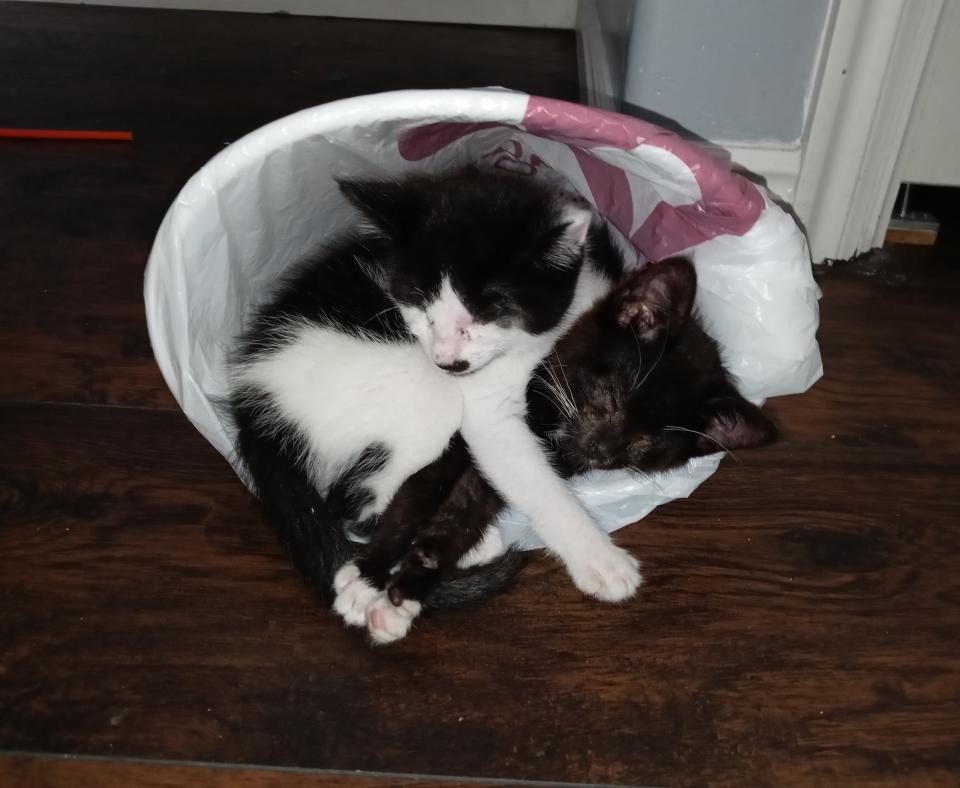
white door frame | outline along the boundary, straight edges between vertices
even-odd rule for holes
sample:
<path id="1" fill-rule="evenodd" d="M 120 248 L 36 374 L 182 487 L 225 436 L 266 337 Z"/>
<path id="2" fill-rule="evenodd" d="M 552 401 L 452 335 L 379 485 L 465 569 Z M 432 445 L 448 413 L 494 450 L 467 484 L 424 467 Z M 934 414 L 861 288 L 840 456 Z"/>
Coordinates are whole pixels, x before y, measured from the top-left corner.
<path id="1" fill-rule="evenodd" d="M 803 148 L 794 206 L 807 231 L 813 260 L 847 258 L 881 244 L 899 184 L 895 180 L 897 161 L 944 0 L 837 0 L 822 76 L 811 107 L 811 117 Z"/>

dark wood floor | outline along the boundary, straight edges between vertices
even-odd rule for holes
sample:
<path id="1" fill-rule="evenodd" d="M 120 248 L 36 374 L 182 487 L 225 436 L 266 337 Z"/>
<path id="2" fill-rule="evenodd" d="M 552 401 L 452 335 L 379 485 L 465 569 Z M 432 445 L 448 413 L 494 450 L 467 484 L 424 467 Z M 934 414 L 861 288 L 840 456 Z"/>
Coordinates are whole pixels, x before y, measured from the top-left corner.
<path id="1" fill-rule="evenodd" d="M 133 129 L 134 144 L 0 142 L 0 748 L 0 786 L 21 786 L 457 784 L 457 778 L 660 784 L 955 785 L 960 777 L 960 320 L 960 275 L 953 252 L 891 248 L 822 273 L 824 378 L 810 393 L 769 403 L 786 434 L 781 444 L 726 465 L 690 499 L 665 506 L 620 538 L 645 562 L 647 583 L 639 599 L 613 608 L 581 598 L 553 561 L 535 560 L 514 592 L 488 605 L 421 622 L 410 640 L 376 651 L 311 602 L 260 521 L 243 485 L 179 413 L 151 359 L 141 300 L 143 266 L 158 222 L 183 181 L 226 141 L 289 111 L 344 96 L 398 87 L 498 84 L 575 100 L 575 47 L 572 34 L 291 18 L 0 4 L 0 125 Z"/>

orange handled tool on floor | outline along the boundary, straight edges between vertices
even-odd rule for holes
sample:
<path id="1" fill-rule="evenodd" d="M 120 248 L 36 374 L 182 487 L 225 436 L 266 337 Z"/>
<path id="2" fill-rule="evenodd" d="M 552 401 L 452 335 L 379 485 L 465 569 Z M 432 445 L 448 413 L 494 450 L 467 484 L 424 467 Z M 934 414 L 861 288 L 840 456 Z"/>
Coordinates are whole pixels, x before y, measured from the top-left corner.
<path id="1" fill-rule="evenodd" d="M 134 138 L 131 131 L 68 130 L 32 129 L 0 128 L 0 138 L 46 139 L 69 140 L 95 140 L 130 141 Z"/>

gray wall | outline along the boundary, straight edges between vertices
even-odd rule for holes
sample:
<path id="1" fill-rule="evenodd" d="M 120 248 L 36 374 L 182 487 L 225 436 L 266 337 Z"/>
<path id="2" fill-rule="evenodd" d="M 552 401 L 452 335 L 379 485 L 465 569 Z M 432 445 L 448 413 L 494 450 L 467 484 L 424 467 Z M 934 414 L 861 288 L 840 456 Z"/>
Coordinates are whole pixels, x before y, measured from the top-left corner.
<path id="1" fill-rule="evenodd" d="M 802 137 L 813 68 L 826 18 L 828 0 L 635 0 L 624 85 L 624 111 L 670 125 L 669 120 L 710 141 L 757 141 L 794 142 Z"/>
<path id="2" fill-rule="evenodd" d="M 612 74 L 618 86 L 623 85 L 622 81 L 625 73 L 631 34 L 631 26 L 635 0 L 596 0 L 597 11 Z"/>

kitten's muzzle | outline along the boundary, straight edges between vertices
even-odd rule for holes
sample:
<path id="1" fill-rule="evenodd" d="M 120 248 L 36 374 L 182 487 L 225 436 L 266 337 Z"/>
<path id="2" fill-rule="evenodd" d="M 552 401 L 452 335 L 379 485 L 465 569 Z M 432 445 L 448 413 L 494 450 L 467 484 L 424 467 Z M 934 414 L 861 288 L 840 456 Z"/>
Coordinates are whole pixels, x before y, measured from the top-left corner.
<path id="1" fill-rule="evenodd" d="M 576 451 L 590 467 L 598 469 L 607 469 L 619 467 L 622 462 L 622 456 L 624 452 L 624 440 L 617 429 L 596 428 L 591 430 L 587 429 L 574 440 Z"/>

